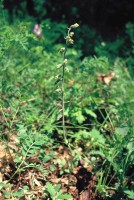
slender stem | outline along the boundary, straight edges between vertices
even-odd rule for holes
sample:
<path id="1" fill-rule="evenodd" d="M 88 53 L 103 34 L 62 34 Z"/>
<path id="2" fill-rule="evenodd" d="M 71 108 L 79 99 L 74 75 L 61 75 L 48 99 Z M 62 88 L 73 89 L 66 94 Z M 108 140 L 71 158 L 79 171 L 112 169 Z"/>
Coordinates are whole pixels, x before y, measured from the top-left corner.
<path id="1" fill-rule="evenodd" d="M 65 114 L 64 116 L 65 110 L 65 65 L 66 65 L 64 62 L 62 69 L 62 122 L 63 132 L 65 143 L 67 143 L 66 131 L 65 124 Z M 66 44 L 63 56 L 63 61 L 64 61 L 66 57 L 67 47 L 67 42 L 66 40 Z M 69 27 L 67 36 L 69 36 L 69 34 L 71 30 L 71 27 L 70 29 Z"/>
<path id="2" fill-rule="evenodd" d="M 65 69 L 65 65 L 63 65 L 63 69 L 62 76 L 63 74 L 62 81 L 62 122 L 63 132 L 65 141 L 66 143 L 66 135 L 65 122 L 65 114 L 64 116 L 65 108 L 65 89 L 64 84 L 65 80 L 64 79 Z"/>
<path id="3" fill-rule="evenodd" d="M 64 141 L 67 146 L 68 146 L 70 153 L 71 157 L 70 168 L 70 172 L 68 181 L 70 182 L 71 177 L 71 173 L 73 169 L 73 161 L 72 152 L 71 154 L 72 150 L 70 144 L 68 142 L 66 134 L 65 119 L 65 113 L 64 115 L 65 111 L 65 68 L 66 64 L 64 62 L 66 58 L 66 54 L 68 45 L 67 39 L 66 41 L 65 49 L 64 52 L 63 57 L 63 61 L 64 65 L 63 63 L 62 74 L 62 125 L 63 129 Z M 70 27 L 68 30 L 67 38 L 69 36 L 71 29 Z"/>

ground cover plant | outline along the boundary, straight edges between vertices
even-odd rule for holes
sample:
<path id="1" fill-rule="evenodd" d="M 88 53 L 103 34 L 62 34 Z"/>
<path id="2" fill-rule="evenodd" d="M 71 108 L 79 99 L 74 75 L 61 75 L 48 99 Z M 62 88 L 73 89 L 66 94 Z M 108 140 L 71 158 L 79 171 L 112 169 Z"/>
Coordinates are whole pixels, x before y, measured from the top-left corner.
<path id="1" fill-rule="evenodd" d="M 133 79 L 134 55 L 134 24 L 128 23 L 124 28 L 125 36 L 117 38 L 113 41 L 104 40 L 96 31 L 84 25 L 60 23 L 53 22 L 49 19 L 42 20 L 39 25 L 34 18 L 26 18 L 22 20 L 14 17 L 11 23 L 10 16 L 7 11 L 3 9 L 1 0 L 0 25 L 0 81 L 1 79 L 0 91 L 0 199 L 18 200 L 27 199 L 48 199 L 56 200 L 63 199 L 86 200 L 121 199 L 125 200 L 134 199 L 134 184 L 133 180 L 134 154 L 134 93 L 133 89 L 134 83 Z"/>

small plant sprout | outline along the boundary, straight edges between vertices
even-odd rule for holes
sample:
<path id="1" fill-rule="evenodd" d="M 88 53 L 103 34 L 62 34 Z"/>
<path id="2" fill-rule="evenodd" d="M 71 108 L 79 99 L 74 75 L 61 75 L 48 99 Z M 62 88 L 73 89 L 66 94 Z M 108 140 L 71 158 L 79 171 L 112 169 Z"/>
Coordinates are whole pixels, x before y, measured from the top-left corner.
<path id="1" fill-rule="evenodd" d="M 60 89 L 59 84 L 56 90 L 57 93 L 61 92 L 62 94 L 62 99 L 61 97 L 62 105 L 62 123 L 64 139 L 65 144 L 68 144 L 68 141 L 66 136 L 65 119 L 65 72 L 69 72 L 69 69 L 67 68 L 68 60 L 66 57 L 66 53 L 69 45 L 74 44 L 73 35 L 74 37 L 74 32 L 72 32 L 72 29 L 74 29 L 80 26 L 76 23 L 75 24 L 70 26 L 68 29 L 67 36 L 65 38 L 66 42 L 65 47 L 62 47 L 59 52 L 63 55 L 63 63 L 57 65 L 56 67 L 57 69 L 61 69 L 62 70 L 61 72 L 61 76 L 60 75 L 56 76 L 56 78 L 61 77 L 61 88 Z"/>

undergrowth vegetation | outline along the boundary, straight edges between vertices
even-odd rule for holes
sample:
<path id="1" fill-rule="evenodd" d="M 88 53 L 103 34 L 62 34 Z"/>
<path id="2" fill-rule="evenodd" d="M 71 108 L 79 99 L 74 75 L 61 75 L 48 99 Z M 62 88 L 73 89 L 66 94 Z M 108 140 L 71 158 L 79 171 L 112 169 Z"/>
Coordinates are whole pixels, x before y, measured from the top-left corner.
<path id="1" fill-rule="evenodd" d="M 61 23 L 52 22 L 47 18 L 38 25 L 34 19 L 21 21 L 15 18 L 11 24 L 7 12 L 1 8 L 0 33 L 0 78 L 1 82 L 0 89 L 0 189 L 0 199 L 50 199 L 54 200 L 65 199 L 97 200 L 100 199 L 134 199 L 133 166 L 134 168 L 134 119 L 134 83 L 133 79 L 134 75 L 134 24 L 128 23 L 124 29 L 125 37 L 119 37 L 114 41 L 104 41 L 102 37 L 94 30 L 84 25 L 73 24 L 68 30 L 68 25 Z"/>

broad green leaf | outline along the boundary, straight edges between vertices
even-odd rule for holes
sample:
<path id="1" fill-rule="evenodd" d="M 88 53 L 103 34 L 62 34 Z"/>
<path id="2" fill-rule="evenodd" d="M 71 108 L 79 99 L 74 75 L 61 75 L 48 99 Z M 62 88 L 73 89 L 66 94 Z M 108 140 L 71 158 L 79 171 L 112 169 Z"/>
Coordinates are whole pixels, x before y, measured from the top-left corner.
<path id="1" fill-rule="evenodd" d="M 128 198 L 133 199 L 134 200 L 134 191 L 130 190 L 124 190 L 124 193 L 127 194 Z"/>
<path id="2" fill-rule="evenodd" d="M 86 108 L 85 109 L 84 108 L 85 112 L 94 118 L 97 118 L 97 116 L 93 111 Z"/>
<path id="3" fill-rule="evenodd" d="M 91 129 L 93 130 L 90 132 L 91 137 L 97 139 L 99 143 L 100 143 L 104 144 L 105 142 L 105 138 L 101 135 L 99 131 L 95 129 Z"/>
<path id="4" fill-rule="evenodd" d="M 14 192 L 14 196 L 16 197 L 20 197 L 24 195 L 24 191 L 22 190 L 18 190 L 20 191 Z"/>
<path id="5" fill-rule="evenodd" d="M 99 155 L 103 158 L 106 156 L 100 151 L 99 151 L 95 150 L 97 151 L 93 150 L 90 152 L 90 155 Z"/>
<path id="6" fill-rule="evenodd" d="M 79 110 L 71 115 L 74 117 L 75 117 L 79 124 L 82 124 L 85 120 L 85 119 L 84 115 L 83 115 L 81 110 Z"/>
<path id="7" fill-rule="evenodd" d="M 5 182 L 0 182 L 0 189 L 1 189 L 7 185 L 7 182 L 6 184 L 7 181 L 3 181 Z"/>
<path id="8" fill-rule="evenodd" d="M 53 185 L 49 182 L 47 182 L 46 185 L 46 187 L 48 191 L 49 192 L 51 197 L 53 198 L 55 196 L 55 192 L 56 192 Z"/>
<path id="9" fill-rule="evenodd" d="M 62 187 L 60 186 L 62 185 L 58 184 L 54 186 L 55 190 L 58 191 L 60 191 L 58 190 Z"/>
<path id="10" fill-rule="evenodd" d="M 69 200 L 67 199 L 72 200 L 73 199 L 71 195 L 69 194 L 62 194 L 58 196 L 58 199 L 60 199 Z"/>
<path id="11" fill-rule="evenodd" d="M 129 130 L 129 128 L 127 127 L 119 128 L 121 127 L 117 128 L 116 129 L 116 133 L 120 135 L 122 137 L 126 136 Z"/>

